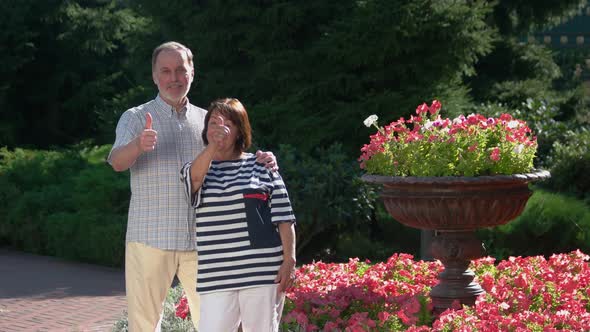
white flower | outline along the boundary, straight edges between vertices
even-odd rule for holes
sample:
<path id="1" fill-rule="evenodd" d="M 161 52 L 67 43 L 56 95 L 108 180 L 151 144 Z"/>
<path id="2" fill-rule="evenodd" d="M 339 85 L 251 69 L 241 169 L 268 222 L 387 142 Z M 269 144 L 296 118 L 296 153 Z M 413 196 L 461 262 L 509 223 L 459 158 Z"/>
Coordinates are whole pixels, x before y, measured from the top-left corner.
<path id="1" fill-rule="evenodd" d="M 513 151 L 517 154 L 520 154 L 524 149 L 524 145 L 522 144 L 518 144 L 520 145 L 515 146 Z"/>
<path id="2" fill-rule="evenodd" d="M 372 115 L 371 115 L 364 120 L 364 125 L 367 127 L 371 127 L 372 125 L 376 125 L 378 118 L 378 116 L 374 114 Z"/>
<path id="3" fill-rule="evenodd" d="M 456 118 L 452 120 L 453 124 L 459 124 L 465 121 L 466 119 L 464 115 L 461 115 Z"/>
<path id="4" fill-rule="evenodd" d="M 509 127 L 507 128 L 513 129 L 518 128 L 520 124 L 519 122 L 515 120 L 510 120 L 512 121 L 509 121 L 507 125 Z"/>

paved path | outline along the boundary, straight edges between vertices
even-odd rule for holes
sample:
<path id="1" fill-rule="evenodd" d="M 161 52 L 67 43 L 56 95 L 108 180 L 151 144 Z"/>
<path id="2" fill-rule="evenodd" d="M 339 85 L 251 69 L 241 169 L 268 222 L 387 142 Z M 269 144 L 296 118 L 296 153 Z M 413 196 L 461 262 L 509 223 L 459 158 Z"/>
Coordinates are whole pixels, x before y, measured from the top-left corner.
<path id="1" fill-rule="evenodd" d="M 0 332 L 56 331 L 111 331 L 115 321 L 120 319 L 126 308 L 124 276 L 124 270 L 70 262 L 55 258 L 28 254 L 0 248 Z"/>

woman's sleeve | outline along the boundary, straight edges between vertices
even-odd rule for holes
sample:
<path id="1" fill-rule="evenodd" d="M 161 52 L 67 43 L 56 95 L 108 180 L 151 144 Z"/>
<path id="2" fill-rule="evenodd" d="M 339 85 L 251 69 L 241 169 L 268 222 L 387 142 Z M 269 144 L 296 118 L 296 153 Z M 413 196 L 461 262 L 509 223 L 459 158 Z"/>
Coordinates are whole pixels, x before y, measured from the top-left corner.
<path id="1" fill-rule="evenodd" d="M 192 184 L 190 170 L 192 162 L 187 162 L 182 168 L 180 173 L 181 177 L 181 181 L 183 182 L 185 191 L 185 196 L 190 205 L 195 208 L 199 206 L 200 202 L 200 196 L 201 191 L 200 189 L 194 193 L 192 193 Z"/>
<path id="2" fill-rule="evenodd" d="M 269 172 L 272 180 L 272 189 L 270 195 L 271 219 L 274 224 L 289 222 L 295 224 L 296 220 L 290 201 L 287 190 L 282 178 L 278 172 Z"/>

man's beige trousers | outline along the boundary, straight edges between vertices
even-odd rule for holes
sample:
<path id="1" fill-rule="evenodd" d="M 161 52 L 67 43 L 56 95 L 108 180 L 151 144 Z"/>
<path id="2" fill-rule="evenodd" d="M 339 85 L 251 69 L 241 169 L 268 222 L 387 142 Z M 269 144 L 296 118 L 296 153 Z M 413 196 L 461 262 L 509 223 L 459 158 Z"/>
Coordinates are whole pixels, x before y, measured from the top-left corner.
<path id="1" fill-rule="evenodd" d="M 126 243 L 125 272 L 128 309 L 129 332 L 149 332 L 154 331 L 159 321 L 163 304 L 175 274 L 177 276 L 187 296 L 193 324 L 197 327 L 199 319 L 200 303 L 196 288 L 197 264 L 197 251 L 176 251 L 159 249 L 135 242 Z"/>

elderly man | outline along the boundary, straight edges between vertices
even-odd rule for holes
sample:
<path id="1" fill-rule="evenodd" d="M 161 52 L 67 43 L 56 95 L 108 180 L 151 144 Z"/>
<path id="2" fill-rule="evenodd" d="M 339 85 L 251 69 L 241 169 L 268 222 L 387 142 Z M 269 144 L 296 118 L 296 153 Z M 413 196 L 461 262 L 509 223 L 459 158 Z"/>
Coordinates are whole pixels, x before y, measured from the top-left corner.
<path id="1" fill-rule="evenodd" d="M 155 99 L 124 112 L 117 125 L 115 142 L 107 160 L 115 171 L 131 170 L 131 194 L 126 237 L 125 269 L 129 324 L 130 331 L 153 331 L 157 328 L 165 296 L 176 274 L 187 294 L 193 324 L 198 327 L 199 313 L 199 300 L 196 289 L 197 254 L 195 240 L 195 222 L 194 211 L 185 198 L 183 184 L 180 179 L 180 171 L 183 165 L 204 149 L 201 135 L 206 111 L 189 103 L 187 95 L 194 78 L 193 55 L 190 49 L 178 42 L 167 42 L 157 47 L 152 53 L 152 76 L 159 92 Z M 276 169 L 276 160 L 273 154 L 258 152 L 258 161 Z"/>

